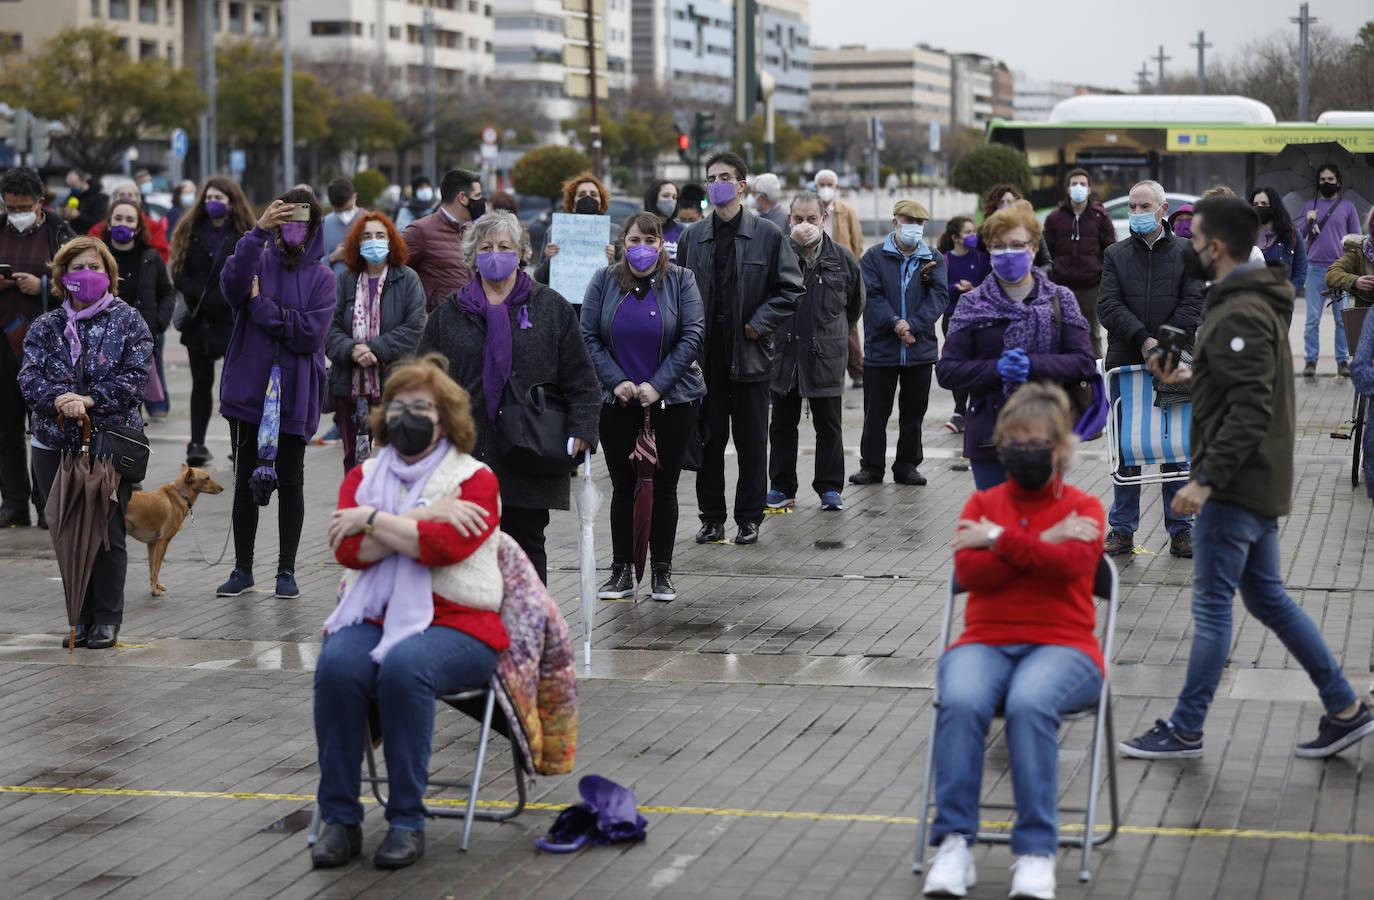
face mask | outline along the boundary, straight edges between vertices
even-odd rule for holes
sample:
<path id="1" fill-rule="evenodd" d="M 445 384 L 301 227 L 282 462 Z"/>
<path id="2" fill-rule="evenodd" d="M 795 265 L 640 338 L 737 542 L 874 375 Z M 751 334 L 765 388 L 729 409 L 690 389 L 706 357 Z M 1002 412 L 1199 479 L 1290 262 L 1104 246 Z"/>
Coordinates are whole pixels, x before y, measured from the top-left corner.
<path id="1" fill-rule="evenodd" d="M 1032 256 L 1029 250 L 1024 251 L 1002 250 L 991 252 L 991 266 L 997 277 L 1004 283 L 1018 283 L 1029 273 L 1032 263 Z"/>
<path id="2" fill-rule="evenodd" d="M 386 261 L 389 255 L 389 240 L 384 238 L 364 239 L 360 244 L 360 254 L 367 262 L 375 265 Z"/>
<path id="3" fill-rule="evenodd" d="M 816 246 L 820 243 L 823 233 L 818 226 L 810 223 L 803 222 L 793 225 L 790 232 L 793 240 L 804 248 L 811 248 Z"/>
<path id="4" fill-rule="evenodd" d="M 1085 203 L 1089 195 L 1089 188 L 1084 185 L 1076 185 L 1069 186 L 1068 192 L 1070 199 L 1073 203 Z"/>
<path id="5" fill-rule="evenodd" d="M 923 224 L 907 223 L 899 225 L 897 231 L 900 242 L 907 247 L 914 247 L 919 244 L 923 236 Z"/>
<path id="6" fill-rule="evenodd" d="M 140 194 L 147 195 L 153 193 L 153 183 L 149 180 L 148 182 L 144 182 L 139 185 Z"/>
<path id="7" fill-rule="evenodd" d="M 818 187 L 817 193 L 822 202 L 827 205 L 833 202 L 836 196 L 836 189 L 832 186 Z"/>
<path id="8" fill-rule="evenodd" d="M 1264 207 L 1256 206 L 1254 208 L 1261 225 L 1268 225 L 1273 221 L 1274 215 L 1274 209 L 1271 207 Z"/>
<path id="9" fill-rule="evenodd" d="M 1183 256 L 1184 272 L 1186 278 L 1204 282 L 1213 280 L 1215 260 L 1204 260 L 1202 255 L 1189 243 L 1185 248 Z"/>
<path id="10" fill-rule="evenodd" d="M 1334 196 L 1339 191 L 1339 185 L 1330 183 L 1320 183 L 1318 189 L 1323 197 L 1330 198 Z"/>
<path id="11" fill-rule="evenodd" d="M 717 206 L 727 205 L 737 197 L 737 185 L 733 182 L 713 182 L 708 185 L 708 195 L 711 203 Z"/>
<path id="12" fill-rule="evenodd" d="M 641 274 L 649 273 L 659 262 L 660 257 L 659 248 L 644 244 L 630 245 L 625 252 L 626 258 L 632 271 Z"/>
<path id="13" fill-rule="evenodd" d="M 666 218 L 671 219 L 676 215 L 678 208 L 678 204 L 676 200 L 658 200 L 656 207 L 658 212 Z"/>
<path id="14" fill-rule="evenodd" d="M 137 233 L 133 227 L 121 224 L 113 226 L 110 230 L 110 236 L 115 243 L 122 244 L 131 242 Z"/>
<path id="15" fill-rule="evenodd" d="M 752 193 L 744 197 L 741 204 L 746 208 L 751 210 L 756 209 L 756 198 Z"/>
<path id="16" fill-rule="evenodd" d="M 63 286 L 74 301 L 86 304 L 97 301 L 108 293 L 110 284 L 109 276 L 103 272 L 92 270 L 79 270 L 70 272 L 63 276 Z"/>
<path id="17" fill-rule="evenodd" d="M 978 237 L 977 232 L 962 236 L 962 244 L 968 249 L 973 250 L 977 248 L 978 244 Z"/>
<path id="18" fill-rule="evenodd" d="M 1144 236 L 1152 235 L 1159 228 L 1154 212 L 1143 212 L 1141 213 L 1131 213 L 1129 217 L 1129 226 L 1132 233 Z"/>
<path id="19" fill-rule="evenodd" d="M 574 213 L 582 215 L 596 215 L 600 214 L 601 210 L 600 202 L 598 198 L 587 196 L 577 199 L 574 205 Z"/>
<path id="20" fill-rule="evenodd" d="M 356 206 L 336 212 L 340 219 L 342 221 L 346 224 L 351 224 L 358 212 Z"/>
<path id="21" fill-rule="evenodd" d="M 216 200 L 207 200 L 205 203 L 205 211 L 208 217 L 212 219 L 219 219 L 225 217 L 228 212 L 228 204 L 222 201 Z"/>
<path id="22" fill-rule="evenodd" d="M 483 278 L 490 282 L 501 282 L 508 278 L 515 270 L 518 264 L 518 257 L 515 251 L 478 252 L 476 259 L 477 267 Z"/>
<path id="23" fill-rule="evenodd" d="M 37 212 L 26 212 L 24 213 L 11 213 L 8 217 L 8 222 L 9 226 L 19 233 L 24 233 L 34 226 L 37 220 Z"/>
<path id="24" fill-rule="evenodd" d="M 184 192 L 180 195 L 179 202 L 181 207 L 185 208 L 189 208 L 194 205 L 196 196 L 194 192 Z"/>
<path id="25" fill-rule="evenodd" d="M 486 211 L 486 202 L 485 198 L 470 198 L 467 207 L 468 212 L 472 220 L 476 220 L 482 217 Z"/>
<path id="26" fill-rule="evenodd" d="M 430 203 L 433 199 L 433 189 L 426 187 L 416 190 L 414 195 L 416 200 L 422 203 Z"/>
<path id="27" fill-rule="evenodd" d="M 283 242 L 289 246 L 298 247 L 304 243 L 308 229 L 308 223 L 302 222 L 285 222 L 280 227 L 280 234 Z"/>
<path id="28" fill-rule="evenodd" d="M 999 460 L 1013 482 L 1024 489 L 1034 491 L 1042 488 L 1049 483 L 1054 474 L 1053 448 L 998 447 Z"/>
<path id="29" fill-rule="evenodd" d="M 1173 230 L 1176 235 L 1185 238 L 1190 238 L 1192 234 L 1191 227 L 1191 217 L 1182 217 L 1174 221 L 1173 226 Z"/>
<path id="30" fill-rule="evenodd" d="M 408 411 L 399 416 L 388 418 L 387 423 L 388 440 L 397 452 L 404 456 L 414 457 L 428 449 L 434 441 L 435 423 L 427 417 Z"/>

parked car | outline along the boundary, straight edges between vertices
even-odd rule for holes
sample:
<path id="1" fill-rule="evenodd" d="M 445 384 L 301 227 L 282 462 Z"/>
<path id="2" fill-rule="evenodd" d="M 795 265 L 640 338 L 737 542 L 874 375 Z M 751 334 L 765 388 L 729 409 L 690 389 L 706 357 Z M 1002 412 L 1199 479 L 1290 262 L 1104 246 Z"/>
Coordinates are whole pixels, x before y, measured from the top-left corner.
<path id="1" fill-rule="evenodd" d="M 1129 236 L 1129 197 L 1124 195 L 1102 203 L 1112 220 L 1118 242 Z M 1176 211 L 1182 204 L 1196 204 L 1200 199 L 1197 195 L 1165 192 L 1170 212 Z M 1042 226 L 1049 214 L 1059 207 L 1057 205 L 1037 210 L 1036 214 Z"/>

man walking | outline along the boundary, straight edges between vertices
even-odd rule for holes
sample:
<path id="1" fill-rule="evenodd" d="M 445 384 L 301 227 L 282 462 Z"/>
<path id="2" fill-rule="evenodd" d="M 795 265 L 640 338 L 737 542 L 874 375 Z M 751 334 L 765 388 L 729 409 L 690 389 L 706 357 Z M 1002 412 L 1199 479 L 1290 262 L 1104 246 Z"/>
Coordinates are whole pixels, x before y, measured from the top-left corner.
<path id="1" fill-rule="evenodd" d="M 427 313 L 431 313 L 450 294 L 467 285 L 472 277 L 463 256 L 462 239 L 468 224 L 481 216 L 487 210 L 478 173 L 461 169 L 453 169 L 446 173 L 441 182 L 441 204 L 435 213 L 414 220 L 404 231 L 409 266 L 419 275 L 427 297 Z"/>
<path id="2" fill-rule="evenodd" d="M 773 371 L 775 333 L 794 314 L 803 292 L 797 257 L 779 229 L 742 208 L 740 199 L 746 188 L 747 165 L 741 158 L 729 152 L 713 155 L 706 164 L 706 187 L 714 211 L 708 218 L 690 227 L 678 241 L 678 264 L 693 271 L 703 296 L 708 333 L 700 356 L 708 391 L 701 412 L 704 446 L 696 486 L 702 526 L 696 537 L 697 543 L 722 543 L 726 518 L 724 452 L 732 432 L 739 470 L 733 515 L 738 526 L 736 544 L 756 544 L 763 515 L 767 479 L 768 387 Z"/>
<path id="3" fill-rule="evenodd" d="M 844 455 L 842 425 L 842 405 L 848 330 L 863 313 L 864 289 L 858 264 L 848 250 L 835 243 L 822 229 L 823 213 L 818 195 L 806 191 L 792 198 L 790 241 L 800 260 L 805 292 L 795 315 L 777 329 L 775 343 L 777 357 L 772 384 L 769 473 L 771 488 L 765 502 L 770 509 L 793 507 L 799 485 L 797 469 L 799 429 L 803 400 L 807 401 L 816 436 L 815 469 L 813 485 L 824 511 L 843 510 Z"/>
<path id="4" fill-rule="evenodd" d="M 1113 223 L 1105 208 L 1092 197 L 1090 175 L 1079 167 L 1068 174 L 1067 197 L 1045 220 L 1044 237 L 1052 258 L 1051 276 L 1053 281 L 1071 289 L 1088 323 L 1095 359 L 1103 357 L 1098 310 L 1099 294 L 1105 250 L 1117 240 Z"/>
<path id="5" fill-rule="evenodd" d="M 824 169 L 817 172 L 814 179 L 825 217 L 825 233 L 852 254 L 856 260 L 861 259 L 865 251 L 862 227 L 857 211 L 838 197 L 838 176 L 833 170 Z M 851 327 L 848 339 L 848 372 L 856 389 L 862 387 L 864 374 L 864 348 L 856 325 Z"/>
<path id="6" fill-rule="evenodd" d="M 752 193 L 755 200 L 755 208 L 759 216 L 773 223 L 786 236 L 790 227 L 788 209 L 783 205 L 781 197 L 782 192 L 779 177 L 772 173 L 762 173 L 754 179 Z"/>
<path id="7" fill-rule="evenodd" d="M 1110 246 L 1104 253 L 1099 306 L 1100 321 L 1109 333 L 1105 369 L 1142 364 L 1157 344 L 1157 335 L 1165 324 L 1181 329 L 1191 338 L 1201 321 L 1202 284 L 1187 268 L 1184 257 L 1189 242 L 1172 234 L 1162 221 L 1169 211 L 1163 187 L 1155 181 L 1141 181 L 1129 193 L 1131 237 Z M 1140 486 L 1116 484 L 1108 521 L 1109 530 L 1103 552 L 1116 556 L 1133 550 L 1140 516 Z M 1193 553 L 1190 518 L 1175 512 L 1172 501 L 1181 488 L 1178 481 L 1163 484 L 1164 515 L 1172 556 L 1190 558 Z M 1139 476 L 1141 468 L 1122 466 L 1120 473 L 1127 476 Z M 1186 472 L 1187 465 L 1164 465 L 1164 472 Z"/>
<path id="8" fill-rule="evenodd" d="M 939 354 L 935 325 L 949 303 L 944 255 L 933 251 L 923 240 L 924 227 L 931 214 L 916 200 L 899 200 L 893 208 L 893 230 L 884 243 L 869 249 L 862 257 L 861 268 L 866 294 L 864 318 L 865 344 L 864 419 L 860 448 L 860 470 L 848 479 L 853 484 L 880 484 L 886 467 L 886 430 L 894 401 L 898 396 L 899 436 L 892 471 L 896 483 L 921 486 L 928 482 L 918 469 L 923 460 L 921 426 L 928 404 L 931 377 Z"/>
<path id="9" fill-rule="evenodd" d="M 1158 359 L 1151 359 L 1150 369 L 1166 383 L 1193 383 L 1192 480 L 1172 501 L 1178 515 L 1197 515 L 1192 607 L 1194 635 L 1184 688 L 1169 719 L 1119 747 L 1124 756 L 1147 759 L 1200 757 L 1203 725 L 1231 647 L 1232 605 L 1238 588 L 1247 611 L 1273 633 L 1310 676 L 1325 709 L 1316 738 L 1296 747 L 1297 756 L 1317 759 L 1335 754 L 1374 732 L 1374 715 L 1358 699 L 1310 616 L 1290 598 L 1283 586 L 1277 517 L 1290 513 L 1294 473 L 1295 395 L 1286 317 L 1291 314 L 1295 293 L 1283 268 L 1247 261 L 1258 232 L 1258 219 L 1247 203 L 1234 197 L 1201 201 L 1194 213 L 1190 242 L 1212 286 L 1208 294 L 1208 316 L 1197 341 L 1193 368 L 1163 372 Z"/>

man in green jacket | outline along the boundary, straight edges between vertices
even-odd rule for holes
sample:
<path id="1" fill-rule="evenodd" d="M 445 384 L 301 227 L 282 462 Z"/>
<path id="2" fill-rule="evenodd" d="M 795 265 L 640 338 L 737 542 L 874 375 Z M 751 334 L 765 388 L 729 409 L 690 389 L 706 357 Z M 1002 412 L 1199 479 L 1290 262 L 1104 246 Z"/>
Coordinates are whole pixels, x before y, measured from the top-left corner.
<path id="1" fill-rule="evenodd" d="M 1153 373 L 1168 384 L 1193 383 L 1192 480 L 1173 499 L 1176 514 L 1198 516 L 1194 526 L 1193 639 L 1185 685 L 1171 716 L 1144 734 L 1119 746 L 1125 756 L 1147 759 L 1201 757 L 1202 727 L 1230 649 L 1232 604 L 1237 588 L 1249 613 L 1275 634 L 1313 680 L 1325 709 L 1316 738 L 1295 748 L 1298 757 L 1321 758 L 1334 755 L 1374 732 L 1374 715 L 1358 698 L 1311 618 L 1289 597 L 1282 582 L 1277 519 L 1291 511 L 1295 425 L 1294 377 L 1285 319 L 1292 311 L 1295 293 L 1283 268 L 1247 261 L 1258 232 L 1258 219 L 1249 205 L 1234 197 L 1218 197 L 1201 202 L 1193 214 L 1191 248 L 1204 277 L 1213 281 L 1195 350 L 1193 367 L 1164 372 L 1158 355 L 1147 363 Z"/>

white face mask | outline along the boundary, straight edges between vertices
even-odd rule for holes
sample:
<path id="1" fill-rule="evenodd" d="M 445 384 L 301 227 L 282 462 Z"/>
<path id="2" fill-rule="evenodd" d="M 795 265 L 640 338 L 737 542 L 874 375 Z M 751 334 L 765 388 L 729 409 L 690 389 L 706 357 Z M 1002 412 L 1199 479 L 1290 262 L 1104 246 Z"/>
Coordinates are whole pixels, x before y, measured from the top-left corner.
<path id="1" fill-rule="evenodd" d="M 37 212 L 26 212 L 24 213 L 11 213 L 8 217 L 8 223 L 11 228 L 21 234 L 26 232 L 33 227 L 37 219 Z"/>
<path id="2" fill-rule="evenodd" d="M 415 193 L 415 197 L 419 202 L 426 203 L 431 202 L 433 198 L 433 190 L 427 187 L 419 189 Z"/>
<path id="3" fill-rule="evenodd" d="M 356 216 L 358 211 L 356 207 L 353 207 L 346 210 L 338 211 L 339 218 L 345 223 L 350 225 Z"/>
<path id="4" fill-rule="evenodd" d="M 1068 188 L 1068 193 L 1072 202 L 1077 203 L 1083 203 L 1088 199 L 1089 193 L 1089 188 L 1085 185 L 1074 184 Z"/>
<path id="5" fill-rule="evenodd" d="M 818 188 L 817 193 L 822 202 L 828 205 L 833 202 L 836 196 L 836 188 L 827 185 L 823 187 Z"/>

